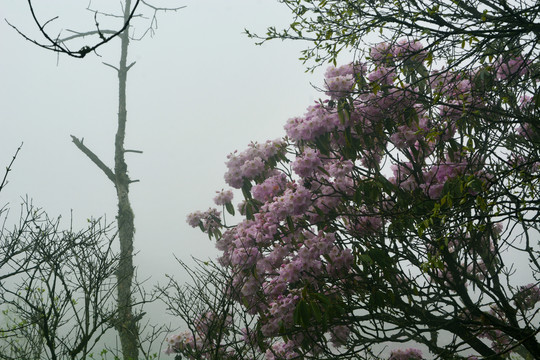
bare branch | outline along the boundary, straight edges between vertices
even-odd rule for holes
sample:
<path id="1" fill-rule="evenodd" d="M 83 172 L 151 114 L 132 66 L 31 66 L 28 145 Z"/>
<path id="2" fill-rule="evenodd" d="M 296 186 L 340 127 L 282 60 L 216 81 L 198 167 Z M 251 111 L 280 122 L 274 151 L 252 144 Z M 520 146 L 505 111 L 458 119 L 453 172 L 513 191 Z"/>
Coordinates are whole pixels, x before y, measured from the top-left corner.
<path id="1" fill-rule="evenodd" d="M 73 143 L 86 155 L 87 155 L 89 159 L 97 165 L 113 183 L 116 183 L 116 177 L 113 171 L 102 162 L 99 157 L 83 144 L 83 140 L 79 140 L 79 139 L 72 135 L 71 135 Z"/>
<path id="2" fill-rule="evenodd" d="M 89 53 L 94 51 L 99 47 L 107 43 L 114 38 L 120 35 L 123 31 L 127 29 L 131 20 L 134 16 L 135 12 L 141 1 L 142 0 L 136 0 L 134 5 L 129 15 L 121 28 L 117 31 L 101 31 L 96 19 L 96 24 L 97 30 L 93 33 L 99 35 L 101 41 L 94 45 L 90 46 L 87 45 L 76 51 L 71 50 L 62 40 L 51 38 L 45 29 L 46 25 L 58 17 L 55 17 L 42 24 L 38 19 L 35 13 L 31 0 L 27 0 L 32 17 L 40 32 L 44 36 L 48 43 L 44 44 L 30 38 L 20 31 L 17 27 L 6 21 L 9 25 L 19 33 L 22 37 L 38 46 L 54 52 L 63 53 L 76 58 L 84 58 Z M 109 37 L 105 36 L 105 34 L 111 34 Z"/>
<path id="3" fill-rule="evenodd" d="M 0 184 L 0 192 L 7 184 L 7 178 L 8 174 L 11 170 L 11 168 L 18 154 L 22 147 L 23 143 L 21 143 L 21 144 L 17 149 L 14 155 L 13 156 L 11 161 L 7 167 L 3 178 L 1 183 Z"/>
<path id="4" fill-rule="evenodd" d="M 135 61 L 133 62 L 129 65 L 126 67 L 126 71 L 129 71 L 136 63 Z"/>
<path id="5" fill-rule="evenodd" d="M 115 34 L 116 32 L 112 30 L 101 30 L 99 31 L 97 30 L 85 32 L 77 32 L 73 30 L 68 30 L 65 30 L 74 33 L 74 35 L 63 38 L 58 41 L 63 42 L 71 40 L 78 38 L 81 38 L 98 34 Z"/>
<path id="6" fill-rule="evenodd" d="M 158 7 L 152 5 L 145 1 L 142 1 L 143 4 L 154 11 L 152 16 L 151 19 L 150 24 L 146 30 L 145 30 L 141 36 L 135 38 L 133 39 L 138 41 L 141 40 L 149 33 L 150 33 L 151 38 L 154 34 L 156 28 L 157 30 L 158 25 L 157 24 L 157 13 L 161 11 L 163 12 L 172 11 L 176 12 L 177 11 L 182 9 L 186 7 L 187 6 L 174 7 L 176 8 Z"/>
<path id="7" fill-rule="evenodd" d="M 143 0 L 142 1 L 143 4 L 157 12 L 158 11 L 162 11 L 166 12 L 169 11 L 177 11 L 187 7 L 186 6 L 174 7 L 176 8 L 158 7 L 154 6 Z"/>
<path id="8" fill-rule="evenodd" d="M 107 66 L 112 68 L 118 72 L 119 70 L 118 68 L 110 64 L 103 62 L 103 64 Z"/>

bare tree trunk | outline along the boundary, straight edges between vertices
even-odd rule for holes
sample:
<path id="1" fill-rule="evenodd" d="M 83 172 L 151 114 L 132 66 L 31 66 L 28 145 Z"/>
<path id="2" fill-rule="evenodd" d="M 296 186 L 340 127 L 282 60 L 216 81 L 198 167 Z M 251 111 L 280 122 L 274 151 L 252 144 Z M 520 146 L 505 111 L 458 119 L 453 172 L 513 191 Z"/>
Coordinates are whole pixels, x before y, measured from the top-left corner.
<path id="1" fill-rule="evenodd" d="M 131 294 L 132 284 L 134 274 L 133 257 L 134 216 L 129 199 L 129 188 L 130 180 L 127 173 L 127 165 L 125 161 L 125 156 L 124 142 L 127 117 L 126 100 L 126 92 L 127 74 L 131 66 L 127 66 L 127 53 L 129 42 L 129 27 L 120 35 L 121 41 L 121 56 L 118 70 L 119 90 L 118 125 L 115 141 L 115 183 L 118 201 L 118 220 L 120 248 L 120 259 L 117 273 L 118 295 L 117 303 L 118 309 L 117 329 L 119 334 L 124 360 L 138 360 L 138 328 L 137 323 L 133 315 Z M 125 22 L 129 19 L 131 0 L 126 0 L 124 11 Z"/>
<path id="2" fill-rule="evenodd" d="M 129 201 L 129 186 L 132 182 L 128 176 L 125 152 L 141 152 L 133 150 L 126 150 L 124 146 L 127 117 L 126 95 L 127 75 L 134 62 L 127 65 L 127 53 L 130 42 L 129 29 L 128 27 L 118 35 L 121 41 L 121 55 L 118 67 L 106 63 L 118 73 L 119 89 L 118 122 L 115 144 L 114 169 L 109 167 L 78 138 L 72 135 L 73 142 L 94 164 L 99 167 L 114 185 L 116 189 L 118 202 L 118 213 L 117 218 L 120 247 L 119 262 L 116 274 L 117 280 L 117 313 L 114 325 L 118 332 L 120 340 L 123 360 L 138 360 L 140 347 L 139 340 L 139 328 L 138 323 L 142 315 L 135 316 L 133 309 L 132 290 L 134 286 L 133 247 L 134 233 L 134 214 Z M 132 0 L 125 0 L 123 17 L 125 24 L 133 17 Z M 151 7 L 155 12 L 168 9 Z M 175 11 L 182 7 L 169 9 Z M 140 2 L 136 0 L 134 7 Z"/>

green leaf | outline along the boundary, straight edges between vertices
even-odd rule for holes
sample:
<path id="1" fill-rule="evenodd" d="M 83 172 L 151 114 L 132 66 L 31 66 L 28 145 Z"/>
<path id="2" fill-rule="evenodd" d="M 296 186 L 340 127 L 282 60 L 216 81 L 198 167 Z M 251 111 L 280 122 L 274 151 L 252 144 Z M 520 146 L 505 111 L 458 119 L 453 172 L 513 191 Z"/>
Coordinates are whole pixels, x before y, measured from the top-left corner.
<path id="1" fill-rule="evenodd" d="M 478 207 L 481 210 L 485 212 L 486 210 L 487 212 L 487 204 L 484 198 L 479 196 L 477 196 L 476 199 L 476 203 Z"/>
<path id="2" fill-rule="evenodd" d="M 313 302 L 311 302 L 311 304 L 312 312 L 317 322 L 321 322 L 322 318 L 322 315 L 319 307 L 317 303 Z"/>
<path id="3" fill-rule="evenodd" d="M 301 327 L 307 328 L 310 324 L 311 312 L 311 308 L 307 303 L 305 300 L 301 299 L 297 305 L 293 315 L 294 323 L 303 326 Z"/>
<path id="4" fill-rule="evenodd" d="M 373 259 L 367 254 L 358 254 L 357 257 L 358 261 L 363 263 L 369 266 L 373 264 Z"/>
<path id="5" fill-rule="evenodd" d="M 291 232 L 294 232 L 295 228 L 294 223 L 291 217 L 292 216 L 287 216 L 286 220 L 289 228 Z"/>
<path id="6" fill-rule="evenodd" d="M 244 182 L 242 186 L 242 192 L 245 199 L 248 200 L 252 198 L 251 192 L 250 191 L 252 187 L 250 180 L 244 179 Z"/>
<path id="7" fill-rule="evenodd" d="M 330 151 L 329 143 L 330 141 L 329 136 L 330 135 L 327 134 L 320 136 L 315 139 L 315 144 L 318 150 L 324 155 L 329 155 Z"/>
<path id="8" fill-rule="evenodd" d="M 330 300 L 326 295 L 319 293 L 314 293 L 311 295 L 314 299 L 315 298 L 327 306 L 329 306 L 331 305 L 331 301 Z"/>
<path id="9" fill-rule="evenodd" d="M 325 35 L 326 40 L 328 40 L 332 37 L 333 33 L 334 32 L 331 29 L 327 30 L 327 31 Z"/>
<path id="10" fill-rule="evenodd" d="M 235 210 L 233 205 L 230 202 L 225 204 L 225 207 L 228 213 L 234 216 L 235 214 Z"/>
<path id="11" fill-rule="evenodd" d="M 534 101 L 534 105 L 535 109 L 538 109 L 540 106 L 540 92 L 536 93 L 533 97 Z"/>
<path id="12" fill-rule="evenodd" d="M 378 290 L 374 290 L 371 294 L 369 302 L 369 305 L 374 308 L 381 308 L 385 306 L 386 298 L 385 294 L 382 291 Z"/>
<path id="13" fill-rule="evenodd" d="M 354 194 L 353 196 L 353 200 L 357 205 L 361 206 L 363 203 L 364 185 L 364 183 L 362 182 L 358 184 Z"/>
<path id="14" fill-rule="evenodd" d="M 249 202 L 247 202 L 245 207 L 246 217 L 249 220 L 254 220 L 253 207 L 251 203 Z"/>

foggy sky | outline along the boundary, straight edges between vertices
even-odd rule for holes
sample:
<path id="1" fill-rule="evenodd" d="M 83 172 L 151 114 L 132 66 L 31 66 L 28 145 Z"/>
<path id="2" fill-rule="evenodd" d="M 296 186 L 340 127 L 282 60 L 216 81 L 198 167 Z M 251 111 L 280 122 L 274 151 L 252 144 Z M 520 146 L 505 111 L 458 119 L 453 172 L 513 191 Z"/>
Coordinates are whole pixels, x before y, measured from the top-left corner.
<path id="1" fill-rule="evenodd" d="M 187 226 L 184 219 L 189 212 L 210 207 L 215 191 L 227 187 L 223 179 L 225 155 L 237 149 L 242 151 L 249 142 L 278 138 L 284 135 L 283 126 L 288 118 L 300 115 L 319 95 L 309 83 L 321 84 L 321 71 L 310 75 L 298 59 L 303 44 L 277 41 L 258 46 L 243 34 L 244 28 L 261 32 L 269 25 L 284 25 L 289 19 L 289 11 L 274 0 L 254 1 L 195 0 L 169 3 L 188 6 L 178 12 L 158 14 L 158 28 L 154 36 L 132 43 L 128 52 L 130 60 L 137 63 L 128 74 L 128 116 L 126 148 L 142 150 L 144 154 L 126 154 L 131 179 L 141 180 L 131 187 L 131 199 L 136 219 L 136 261 L 142 274 L 155 276 L 177 270 L 172 253 L 182 258 L 214 256 L 214 248 L 205 235 Z M 117 64 L 119 51 L 119 40 L 113 41 L 84 59 L 73 59 L 41 49 L 25 40 L 2 21 L 0 33 L 0 74 L 2 83 L 0 97 L 0 116 L 2 120 L 0 164 L 5 167 L 20 143 L 24 145 L 9 177 L 10 184 L 0 195 L 1 204 L 9 203 L 14 217 L 22 196 L 29 196 L 52 216 L 62 215 L 67 224 L 71 209 L 74 215 L 74 223 L 84 225 L 86 218 L 104 216 L 113 222 L 116 211 L 116 197 L 112 182 L 71 143 L 70 135 L 77 136 L 107 164 L 112 167 L 117 107 L 117 79 L 114 71 L 101 63 Z M 93 29 L 93 14 L 85 11 L 85 1 L 45 1 L 49 6 L 43 7 L 43 1 L 35 0 L 39 15 L 44 20 L 57 14 L 61 16 L 53 24 L 61 28 Z M 5 0 L 0 5 L 0 15 L 29 35 L 37 36 L 25 1 Z M 143 19 L 138 19 L 134 28 L 139 33 L 148 26 Z"/>
<path id="2" fill-rule="evenodd" d="M 258 47 L 242 33 L 245 28 L 263 33 L 268 25 L 286 25 L 291 13 L 275 0 L 193 0 L 188 1 L 161 1 L 158 5 L 188 6 L 180 11 L 159 14 L 155 35 L 130 44 L 128 62 L 137 61 L 128 75 L 128 115 L 126 149 L 142 150 L 143 154 L 126 154 L 130 177 L 141 181 L 132 185 L 130 194 L 135 216 L 135 261 L 140 279 L 150 278 L 149 286 L 163 280 L 165 273 L 182 279 L 181 268 L 175 263 L 174 255 L 188 262 L 191 256 L 214 259 L 217 252 L 207 236 L 185 224 L 186 214 L 196 210 L 207 210 L 216 191 L 227 187 L 223 179 L 226 155 L 235 150 L 243 150 L 249 142 L 284 137 L 283 126 L 288 118 L 302 115 L 306 107 L 321 96 L 310 83 L 321 86 L 323 70 L 305 74 L 305 67 L 298 59 L 304 44 L 276 41 Z M 28 196 L 52 217 L 62 216 L 64 226 L 69 227 L 71 211 L 75 228 L 85 226 L 87 218 L 104 216 L 110 221 L 115 221 L 116 197 L 113 185 L 95 165 L 72 144 L 70 135 L 77 136 L 109 166 L 113 166 L 117 105 L 117 74 L 103 63 L 117 64 L 119 56 L 119 40 L 115 40 L 83 59 L 74 59 L 41 49 L 22 38 L 3 19 L 40 41 L 25 0 L 3 0 L 0 4 L 0 80 L 0 117 L 2 124 L 0 135 L 0 167 L 6 167 L 20 143 L 25 142 L 9 176 L 9 184 L 0 195 L 0 206 L 7 204 L 12 209 L 8 223 L 16 223 L 21 197 Z M 49 28 L 68 36 L 66 29 L 85 31 L 94 29 L 94 15 L 86 10 L 87 1 L 59 0 L 34 0 L 38 17 L 43 21 L 59 15 Z M 103 0 L 90 3 L 94 9 L 117 12 L 121 6 L 103 8 L 112 3 Z M 148 19 L 136 19 L 134 32 L 138 37 L 148 26 Z M 162 314 L 153 314 L 156 320 L 167 318 Z M 108 23 L 100 16 L 101 26 Z"/>

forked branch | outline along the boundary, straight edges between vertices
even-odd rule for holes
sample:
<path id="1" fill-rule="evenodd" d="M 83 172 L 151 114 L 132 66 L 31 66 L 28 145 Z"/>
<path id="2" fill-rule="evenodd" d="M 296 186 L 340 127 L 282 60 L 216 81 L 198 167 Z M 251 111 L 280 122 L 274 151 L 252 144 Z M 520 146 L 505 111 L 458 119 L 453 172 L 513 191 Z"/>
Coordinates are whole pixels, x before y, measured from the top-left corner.
<path id="1" fill-rule="evenodd" d="M 65 39 L 55 38 L 51 37 L 45 28 L 50 22 L 54 21 L 58 17 L 55 17 L 43 23 L 38 19 L 31 0 L 27 0 L 32 17 L 40 32 L 46 38 L 46 43 L 42 43 L 29 37 L 22 32 L 15 26 L 10 23 L 6 20 L 7 23 L 25 39 L 40 47 L 59 53 L 63 53 L 76 58 L 83 58 L 89 53 L 94 51 L 99 47 L 107 43 L 114 38 L 118 36 L 128 27 L 131 20 L 134 16 L 136 10 L 141 1 L 142 0 L 136 0 L 134 5 L 127 18 L 120 29 L 116 31 L 112 30 L 100 30 L 96 19 L 96 26 L 97 30 L 78 34 Z M 93 34 L 99 35 L 100 41 L 93 45 L 86 45 L 77 50 L 71 50 L 64 42 L 75 37 L 83 37 L 87 35 L 95 35 Z"/>

